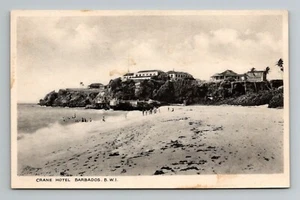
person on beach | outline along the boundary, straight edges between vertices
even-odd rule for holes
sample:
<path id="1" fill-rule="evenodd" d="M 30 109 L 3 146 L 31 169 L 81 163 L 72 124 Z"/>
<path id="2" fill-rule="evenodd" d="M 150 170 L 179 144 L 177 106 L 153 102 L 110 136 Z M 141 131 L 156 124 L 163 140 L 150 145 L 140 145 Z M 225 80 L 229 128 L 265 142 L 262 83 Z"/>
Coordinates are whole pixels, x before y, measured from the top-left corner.
<path id="1" fill-rule="evenodd" d="M 142 114 L 144 117 L 144 110 L 142 110 Z"/>
<path id="2" fill-rule="evenodd" d="M 102 121 L 105 122 L 105 116 L 103 116 Z"/>
<path id="3" fill-rule="evenodd" d="M 174 112 L 174 108 L 173 107 L 171 112 Z"/>
<path id="4" fill-rule="evenodd" d="M 168 110 L 169 112 L 169 108 L 168 106 Z"/>

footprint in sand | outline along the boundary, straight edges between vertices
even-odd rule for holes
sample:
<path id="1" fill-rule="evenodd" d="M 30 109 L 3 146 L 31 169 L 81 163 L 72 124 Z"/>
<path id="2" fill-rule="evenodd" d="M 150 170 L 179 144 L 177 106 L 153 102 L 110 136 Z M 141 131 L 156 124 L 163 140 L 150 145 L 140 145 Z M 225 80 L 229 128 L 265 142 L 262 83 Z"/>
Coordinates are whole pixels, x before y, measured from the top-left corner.
<path id="1" fill-rule="evenodd" d="M 211 159 L 214 160 L 219 159 L 221 157 L 219 156 L 212 156 Z"/>
<path id="2" fill-rule="evenodd" d="M 166 174 L 161 170 L 156 170 L 154 174 L 155 175 L 159 175 Z"/>
<path id="3" fill-rule="evenodd" d="M 264 157 L 263 156 L 264 160 L 269 161 L 271 159 Z"/>
<path id="4" fill-rule="evenodd" d="M 193 170 L 199 170 L 197 167 L 193 166 L 192 167 L 188 167 L 183 169 L 180 169 L 180 171 L 184 171 Z"/>

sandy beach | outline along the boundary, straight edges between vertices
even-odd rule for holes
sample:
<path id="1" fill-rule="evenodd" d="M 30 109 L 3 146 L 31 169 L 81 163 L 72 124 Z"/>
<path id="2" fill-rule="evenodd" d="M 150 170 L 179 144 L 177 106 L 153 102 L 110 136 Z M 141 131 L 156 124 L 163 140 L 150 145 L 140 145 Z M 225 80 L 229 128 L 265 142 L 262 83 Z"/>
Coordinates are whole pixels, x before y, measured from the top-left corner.
<path id="1" fill-rule="evenodd" d="M 63 126 L 57 123 L 52 126 L 41 129 L 34 134 L 26 134 L 18 143 L 18 175 L 73 176 L 106 176 L 111 175 L 115 176 L 126 175 L 185 175 L 208 174 L 242 174 L 281 173 L 283 169 L 283 109 L 269 109 L 265 106 L 255 107 L 227 106 L 171 106 L 175 112 L 168 111 L 168 107 L 161 107 L 159 113 L 145 116 L 139 111 L 133 111 L 125 115 L 113 117 L 104 122 L 96 121 L 89 123 L 81 123 Z"/>

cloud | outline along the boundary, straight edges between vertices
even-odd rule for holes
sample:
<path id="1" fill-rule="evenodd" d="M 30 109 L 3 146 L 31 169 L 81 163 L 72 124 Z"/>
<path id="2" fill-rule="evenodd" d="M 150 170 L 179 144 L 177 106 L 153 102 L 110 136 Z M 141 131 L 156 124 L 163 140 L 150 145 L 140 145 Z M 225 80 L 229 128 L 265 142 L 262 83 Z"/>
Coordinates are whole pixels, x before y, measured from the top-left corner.
<path id="1" fill-rule="evenodd" d="M 223 45 L 230 44 L 235 44 L 238 40 L 239 34 L 241 34 L 237 31 L 233 29 L 218 29 L 220 30 L 211 31 L 210 33 L 212 37 L 210 38 L 213 38 L 213 43 L 214 41 L 216 45 L 223 44 Z"/>
<path id="2" fill-rule="evenodd" d="M 135 21 L 124 22 L 124 19 L 117 23 L 112 20 L 105 23 L 101 20 L 73 19 L 47 17 L 47 18 L 28 18 L 20 19 L 18 27 L 18 63 L 23 63 L 18 66 L 18 73 L 21 74 L 18 82 L 19 92 L 25 99 L 36 100 L 43 97 L 46 93 L 54 89 L 69 87 L 78 87 L 78 83 L 82 81 L 87 84 L 94 82 L 100 82 L 107 83 L 110 79 L 115 78 L 129 71 L 133 72 L 143 69 L 159 69 L 168 71 L 172 69 L 186 71 L 193 74 L 196 78 L 207 79 L 213 74 L 227 69 L 231 69 L 239 73 L 243 73 L 253 67 L 260 70 L 270 65 L 272 77 L 281 77 L 281 75 L 273 64 L 282 56 L 282 41 L 275 32 L 281 30 L 279 26 L 273 30 L 269 30 L 233 28 L 211 28 L 206 24 L 203 29 L 200 25 L 189 28 L 186 20 L 181 23 L 187 28 L 178 28 L 181 22 L 177 19 L 175 28 L 169 23 L 170 28 L 157 29 L 159 24 L 152 23 L 153 29 L 145 23 L 138 23 L 139 27 L 135 29 Z M 165 25 L 169 22 L 165 19 Z"/>

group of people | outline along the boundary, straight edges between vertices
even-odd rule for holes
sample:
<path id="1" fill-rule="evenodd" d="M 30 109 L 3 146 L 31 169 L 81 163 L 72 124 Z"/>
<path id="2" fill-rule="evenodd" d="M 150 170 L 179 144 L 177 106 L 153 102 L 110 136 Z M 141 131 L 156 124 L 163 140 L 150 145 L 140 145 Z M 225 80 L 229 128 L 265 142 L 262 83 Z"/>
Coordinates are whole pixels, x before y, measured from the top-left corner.
<path id="1" fill-rule="evenodd" d="M 65 122 L 73 122 L 71 121 L 76 122 L 91 122 L 93 121 L 92 118 L 86 119 L 88 118 L 83 117 L 79 118 L 76 116 L 76 112 L 72 117 L 62 117 L 62 121 Z M 107 121 L 106 120 L 105 116 L 103 116 L 102 119 L 103 122 Z"/>
<path id="2" fill-rule="evenodd" d="M 77 114 L 75 112 L 74 115 L 70 117 L 62 117 L 63 122 L 69 122 L 74 120 L 74 122 L 91 122 L 94 121 L 90 118 L 88 119 L 83 117 L 79 118 L 75 115 Z M 150 115 L 158 113 L 160 113 L 160 108 L 156 107 L 149 109 L 143 109 L 142 111 L 142 115 L 144 116 L 149 114 Z M 174 108 L 172 108 L 168 107 L 168 111 L 170 112 L 174 112 Z M 103 116 L 102 119 L 103 122 L 107 121 L 106 120 L 105 116 Z M 127 118 L 127 114 L 126 113 L 125 118 Z"/>
<path id="3" fill-rule="evenodd" d="M 168 106 L 168 111 L 174 112 L 174 108 L 171 108 L 171 110 Z"/>
<path id="4" fill-rule="evenodd" d="M 70 122 L 74 121 L 75 122 L 91 122 L 93 121 L 92 118 L 86 119 L 88 118 L 82 117 L 77 117 L 75 112 L 74 115 L 70 117 L 62 117 L 62 121 L 65 122 Z M 103 122 L 107 121 L 106 120 L 105 116 L 103 116 L 102 119 Z"/>
<path id="5" fill-rule="evenodd" d="M 154 108 L 143 110 L 142 111 L 142 115 L 144 116 L 149 114 L 149 115 L 153 114 L 160 113 L 160 108 L 157 107 L 156 109 L 156 107 Z M 176 110 L 173 108 L 168 107 L 168 112 L 173 112 Z"/>
<path id="6" fill-rule="evenodd" d="M 160 109 L 155 107 L 156 108 L 154 108 L 143 110 L 142 111 L 143 116 L 145 115 L 149 115 L 148 114 L 150 115 L 153 114 L 160 113 Z"/>
<path id="7" fill-rule="evenodd" d="M 70 117 L 62 117 L 63 122 L 72 122 L 70 121 L 79 122 L 92 122 L 92 119 L 90 118 L 88 119 L 83 117 L 79 118 L 75 115 L 77 114 L 75 112 L 74 115 Z"/>

